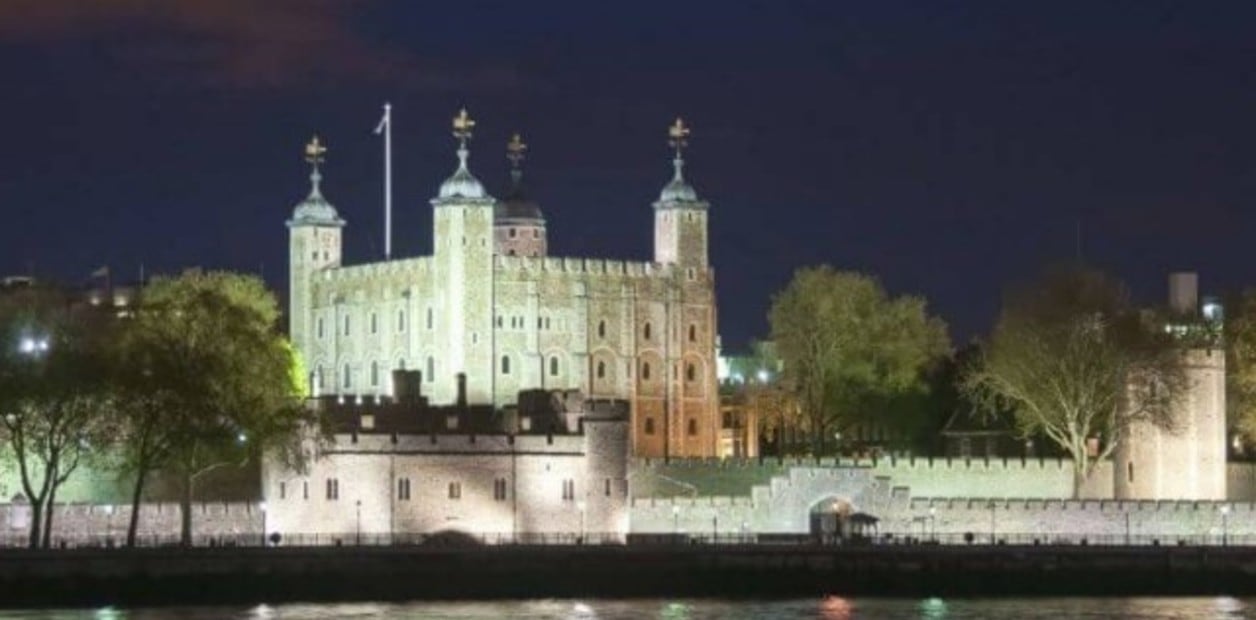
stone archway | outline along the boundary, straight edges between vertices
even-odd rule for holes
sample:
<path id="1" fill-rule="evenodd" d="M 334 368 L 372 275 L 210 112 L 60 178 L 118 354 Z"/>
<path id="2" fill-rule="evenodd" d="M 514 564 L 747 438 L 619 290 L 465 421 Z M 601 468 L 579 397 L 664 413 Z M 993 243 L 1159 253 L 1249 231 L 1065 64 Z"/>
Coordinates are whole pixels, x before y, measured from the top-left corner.
<path id="1" fill-rule="evenodd" d="M 847 498 L 835 496 L 828 496 L 813 504 L 809 511 L 809 532 L 813 537 L 822 542 L 836 542 L 846 539 L 852 534 L 850 526 L 850 516 L 856 513 L 854 506 Z"/>

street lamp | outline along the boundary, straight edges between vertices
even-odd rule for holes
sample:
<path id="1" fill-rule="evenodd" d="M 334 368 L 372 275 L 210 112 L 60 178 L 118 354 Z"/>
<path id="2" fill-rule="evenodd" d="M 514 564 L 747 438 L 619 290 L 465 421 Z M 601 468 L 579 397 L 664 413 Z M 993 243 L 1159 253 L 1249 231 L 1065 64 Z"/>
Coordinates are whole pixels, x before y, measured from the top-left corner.
<path id="1" fill-rule="evenodd" d="M 1229 505 L 1223 505 L 1219 508 L 1222 518 L 1222 546 L 1227 546 L 1228 530 L 1228 516 L 1230 509 Z"/>
<path id="2" fill-rule="evenodd" d="M 361 547 L 361 499 L 356 500 L 356 519 L 357 523 L 356 532 L 356 545 Z"/>
<path id="3" fill-rule="evenodd" d="M 576 504 L 580 513 L 580 535 L 577 540 L 577 544 L 583 544 L 586 528 L 586 504 L 583 500 Z"/>

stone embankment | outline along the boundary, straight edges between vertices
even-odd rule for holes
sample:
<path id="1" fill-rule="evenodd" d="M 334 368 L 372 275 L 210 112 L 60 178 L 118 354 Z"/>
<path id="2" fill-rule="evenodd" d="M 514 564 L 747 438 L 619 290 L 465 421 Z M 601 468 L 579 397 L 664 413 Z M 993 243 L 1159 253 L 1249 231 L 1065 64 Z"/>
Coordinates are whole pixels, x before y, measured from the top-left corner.
<path id="1" fill-rule="evenodd" d="M 0 607 L 168 604 L 231 604 L 324 601 L 570 597 L 784 597 L 838 595 L 884 596 L 1165 595 L 1256 595 L 1256 547 L 926 546 L 732 546 L 680 545 L 566 546 L 254 548 L 28 551 L 0 551 Z"/>

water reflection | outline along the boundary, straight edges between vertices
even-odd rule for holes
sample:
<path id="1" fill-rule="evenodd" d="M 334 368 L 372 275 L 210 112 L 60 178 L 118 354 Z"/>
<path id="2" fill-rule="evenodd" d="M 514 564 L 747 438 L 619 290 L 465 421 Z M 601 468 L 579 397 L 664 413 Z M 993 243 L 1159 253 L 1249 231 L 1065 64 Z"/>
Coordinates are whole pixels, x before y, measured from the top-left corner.
<path id="1" fill-rule="evenodd" d="M 758 620 L 814 619 L 831 620 L 933 619 L 962 620 L 1001 620 L 1008 618 L 1035 620 L 1131 618 L 1141 620 L 1256 620 L 1254 600 L 1228 597 L 1160 598 L 940 599 L 855 599 L 833 596 L 817 598 L 775 601 L 664 599 L 640 600 L 587 599 L 472 602 L 260 605 L 229 607 L 213 607 L 0 611 L 0 620 L 363 620 L 367 619 L 522 620 Z"/>

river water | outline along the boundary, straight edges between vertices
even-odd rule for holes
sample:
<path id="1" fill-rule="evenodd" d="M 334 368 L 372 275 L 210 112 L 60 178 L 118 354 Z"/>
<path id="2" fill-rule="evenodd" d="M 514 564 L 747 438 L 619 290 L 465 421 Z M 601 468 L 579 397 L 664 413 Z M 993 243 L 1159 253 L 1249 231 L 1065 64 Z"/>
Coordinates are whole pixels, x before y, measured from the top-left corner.
<path id="1" fill-rule="evenodd" d="M 967 620 L 1041 619 L 1045 620 L 1119 618 L 1161 620 L 1196 619 L 1256 619 L 1256 600 L 1224 597 L 1189 598 L 900 599 L 846 599 L 838 598 L 771 601 L 662 599 L 650 600 L 545 600 L 489 602 L 310 604 L 260 605 L 249 607 L 210 607 L 113 609 L 35 610 L 0 611 L 0 619 L 45 620 L 300 620 L 437 619 L 460 620 L 612 620 L 647 619 L 670 620 L 807 619 L 830 620 L 877 619 Z"/>

